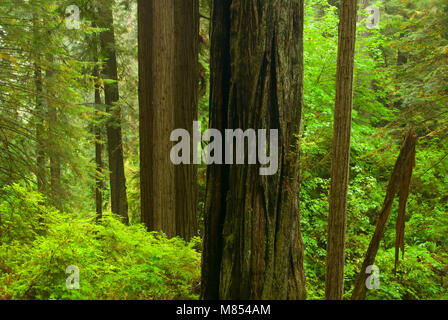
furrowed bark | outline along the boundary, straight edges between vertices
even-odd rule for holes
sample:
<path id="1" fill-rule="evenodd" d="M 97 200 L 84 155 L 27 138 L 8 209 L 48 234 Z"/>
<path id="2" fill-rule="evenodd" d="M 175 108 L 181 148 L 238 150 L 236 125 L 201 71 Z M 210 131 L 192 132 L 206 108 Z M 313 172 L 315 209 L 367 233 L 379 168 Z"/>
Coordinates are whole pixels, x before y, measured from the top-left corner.
<path id="1" fill-rule="evenodd" d="M 229 167 L 225 165 L 214 165 L 207 166 L 206 202 L 204 214 L 204 232 L 202 266 L 202 289 L 201 294 L 202 298 L 211 300 L 218 299 L 220 283 L 219 278 L 222 256 L 222 231 L 226 209 L 226 197 L 229 186 Z M 228 126 L 227 120 L 231 73 L 230 66 L 230 0 L 215 0 L 212 7 L 210 66 L 210 93 L 209 126 L 223 132 Z M 223 137 L 223 145 L 226 145 L 225 137 Z"/>
<path id="2" fill-rule="evenodd" d="M 170 237 L 180 236 L 188 240 L 197 233 L 196 208 L 197 195 L 196 166 L 187 164 L 176 166 L 170 161 L 170 153 L 173 145 L 170 141 L 171 132 L 176 129 L 186 129 L 193 137 L 193 123 L 197 118 L 197 110 L 199 9 L 197 0 L 176 0 L 162 1 L 138 1 L 139 34 L 139 84 L 140 124 L 142 221 L 150 231 L 162 231 Z"/>
<path id="3" fill-rule="evenodd" d="M 303 252 L 304 246 L 300 232 L 298 198 L 299 139 L 303 92 L 303 1 L 286 0 L 264 1 L 215 1 L 213 9 L 212 24 L 212 77 L 210 113 L 211 117 L 210 126 L 217 129 L 224 125 L 226 129 L 279 129 L 279 168 L 276 174 L 269 176 L 260 176 L 258 165 L 235 165 L 208 168 L 211 175 L 208 179 L 207 194 L 202 298 L 210 299 L 304 299 L 306 295 L 303 262 Z"/>
<path id="4" fill-rule="evenodd" d="M 198 63 L 199 43 L 199 4 L 198 0 L 175 0 L 174 10 L 175 26 L 175 73 L 174 78 L 175 83 L 174 90 L 174 123 L 176 129 L 181 128 L 187 130 L 192 138 L 193 136 L 193 121 L 198 120 L 198 95 L 199 67 Z M 193 164 L 183 164 L 175 166 L 175 178 L 176 234 L 189 241 L 198 232 L 197 216 L 197 165 Z M 193 146 L 192 140 L 191 143 L 193 152 L 196 152 L 197 146 Z"/>
<path id="5" fill-rule="evenodd" d="M 357 0 L 341 0 L 339 31 L 338 60 L 336 86 L 336 96 L 334 116 L 334 126 L 332 158 L 331 184 L 329 202 L 328 231 L 326 267 L 326 300 L 342 300 L 344 292 L 345 237 L 347 220 L 347 197 L 349 177 L 350 147 L 353 95 L 353 76 L 356 33 L 357 7 Z"/>
<path id="6" fill-rule="evenodd" d="M 174 72 L 175 54 L 173 49 L 174 43 L 174 0 L 165 1 L 147 0 L 138 2 L 139 38 L 139 90 L 140 112 L 140 141 L 142 221 L 150 231 L 162 231 L 171 237 L 176 235 L 175 202 L 167 200 L 167 196 L 172 197 L 175 193 L 175 187 L 174 183 L 175 171 L 174 165 L 170 162 L 170 134 L 174 127 L 174 116 L 173 112 L 174 98 L 172 93 L 174 89 Z"/>

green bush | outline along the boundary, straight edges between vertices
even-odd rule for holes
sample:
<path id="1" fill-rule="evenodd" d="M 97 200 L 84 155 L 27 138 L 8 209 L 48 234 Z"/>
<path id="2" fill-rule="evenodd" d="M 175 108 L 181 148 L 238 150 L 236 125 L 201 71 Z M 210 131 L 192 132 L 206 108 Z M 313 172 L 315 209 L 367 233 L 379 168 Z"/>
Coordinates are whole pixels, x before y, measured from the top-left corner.
<path id="1" fill-rule="evenodd" d="M 106 215 L 100 223 L 96 223 L 94 216 L 89 215 L 61 213 L 41 204 L 42 199 L 38 194 L 18 185 L 3 188 L 3 193 L 0 199 L 1 228 L 0 245 L 0 299 L 194 299 L 199 285 L 200 269 L 200 255 L 193 248 L 197 243 L 197 239 L 189 243 L 177 238 L 168 239 L 162 234 L 148 233 L 142 225 L 125 226 L 117 218 L 110 214 Z M 79 268 L 80 276 L 80 289 L 67 290 L 66 279 L 71 275 L 65 273 L 67 266 L 75 266 Z"/>

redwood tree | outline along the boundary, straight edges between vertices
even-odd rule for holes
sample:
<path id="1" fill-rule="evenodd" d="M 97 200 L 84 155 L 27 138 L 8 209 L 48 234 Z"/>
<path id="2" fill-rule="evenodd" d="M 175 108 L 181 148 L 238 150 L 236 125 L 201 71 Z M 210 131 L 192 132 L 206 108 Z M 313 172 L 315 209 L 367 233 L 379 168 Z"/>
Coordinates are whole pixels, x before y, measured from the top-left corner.
<path id="1" fill-rule="evenodd" d="M 104 186 L 103 177 L 103 171 L 104 171 L 102 155 L 103 151 L 102 138 L 102 132 L 100 124 L 95 124 L 93 129 L 95 137 L 95 199 L 97 218 L 101 220 L 103 213 L 103 190 Z M 95 115 L 98 116 L 101 111 L 101 107 L 102 103 L 101 96 L 99 80 L 99 69 L 96 65 L 93 74 L 95 83 L 94 87 Z"/>
<path id="2" fill-rule="evenodd" d="M 54 81 L 53 76 L 54 72 L 50 67 L 46 72 L 46 94 L 47 110 L 48 132 L 49 137 L 48 142 L 49 145 L 48 150 L 50 161 L 50 187 L 51 203 L 57 208 L 62 211 L 63 193 L 61 178 L 61 168 L 60 151 L 56 142 L 57 133 L 55 129 L 59 126 L 59 111 L 54 101 L 57 94 L 54 88 Z M 52 62 L 52 58 L 50 56 L 48 61 Z"/>
<path id="3" fill-rule="evenodd" d="M 349 175 L 350 147 L 353 95 L 353 76 L 356 32 L 357 10 L 357 0 L 341 0 L 340 12 L 339 35 L 336 88 L 336 96 L 334 116 L 334 126 L 331 179 L 329 207 L 327 249 L 326 270 L 326 299 L 343 299 L 344 285 L 345 238 L 347 219 L 347 198 Z"/>
<path id="4" fill-rule="evenodd" d="M 228 129 L 279 129 L 279 148 L 269 152 L 278 152 L 279 166 L 277 173 L 270 176 L 260 176 L 258 165 L 213 165 L 208 168 L 202 277 L 202 298 L 207 299 L 304 299 L 306 295 L 303 262 L 304 246 L 300 231 L 298 193 L 299 147 L 303 93 L 303 0 L 243 0 L 239 1 L 213 0 L 211 47 L 211 72 L 210 127 L 221 130 Z"/>
<path id="5" fill-rule="evenodd" d="M 36 150 L 36 166 L 37 190 L 41 193 L 45 193 L 46 189 L 46 159 L 44 149 L 44 120 L 45 116 L 43 92 L 43 76 L 41 62 L 40 46 L 42 46 L 40 33 L 39 29 L 41 28 L 41 19 L 38 14 L 34 13 L 33 16 L 33 30 L 34 72 L 35 94 L 35 116 L 34 120 L 35 124 L 35 135 L 37 143 Z M 31 4 L 35 5 L 34 0 Z"/>
<path id="6" fill-rule="evenodd" d="M 142 220 L 149 230 L 163 231 L 169 236 L 180 236 L 188 240 L 197 232 L 196 211 L 196 201 L 197 187 L 196 176 L 197 168 L 193 165 L 184 164 L 176 166 L 171 162 L 170 153 L 173 144 L 170 140 L 171 132 L 176 129 L 185 129 L 193 136 L 193 123 L 197 118 L 198 54 L 199 28 L 199 5 L 197 0 L 143 0 L 138 2 L 139 46 L 139 92 L 140 116 L 141 213 Z"/>
<path id="7" fill-rule="evenodd" d="M 111 203 L 112 212 L 123 217 L 124 221 L 128 223 L 128 209 L 124 163 L 122 139 L 121 120 L 121 109 L 118 104 L 119 98 L 117 63 L 115 44 L 113 11 L 112 9 L 114 1 L 100 1 L 99 10 L 99 21 L 98 26 L 106 29 L 106 31 L 101 32 L 100 36 L 102 53 L 106 61 L 103 70 L 103 79 L 113 80 L 113 82 L 105 81 L 104 88 L 106 111 L 109 115 L 106 125 L 108 157 L 109 159 L 110 183 Z"/>

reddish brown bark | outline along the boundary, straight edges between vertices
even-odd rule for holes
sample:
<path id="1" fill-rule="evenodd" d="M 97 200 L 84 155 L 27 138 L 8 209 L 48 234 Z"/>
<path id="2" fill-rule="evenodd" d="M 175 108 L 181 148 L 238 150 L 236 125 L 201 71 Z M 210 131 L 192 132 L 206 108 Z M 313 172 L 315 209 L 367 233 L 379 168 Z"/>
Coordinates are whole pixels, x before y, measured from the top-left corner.
<path id="1" fill-rule="evenodd" d="M 279 129 L 279 171 L 271 176 L 259 176 L 259 166 L 249 165 L 212 166 L 208 168 L 202 279 L 202 298 L 208 299 L 305 299 L 305 281 L 303 265 L 303 244 L 300 231 L 298 203 L 298 166 L 299 156 L 297 135 L 300 131 L 303 90 L 303 1 L 248 1 L 215 0 L 212 6 L 210 127 L 218 129 Z"/>
<path id="2" fill-rule="evenodd" d="M 336 88 L 336 96 L 334 116 L 334 128 L 332 158 L 331 184 L 329 202 L 327 251 L 326 266 L 326 299 L 343 299 L 344 283 L 345 238 L 347 219 L 347 196 L 349 177 L 350 147 L 353 94 L 353 77 L 356 34 L 357 6 L 357 0 L 341 0 L 340 14 L 338 54 Z"/>
<path id="3" fill-rule="evenodd" d="M 162 231 L 171 237 L 178 235 L 188 240 L 197 233 L 196 208 L 197 195 L 196 165 L 183 165 L 175 166 L 170 159 L 170 152 L 173 145 L 170 141 L 170 133 L 176 129 L 186 129 L 192 137 L 193 121 L 197 119 L 198 50 L 199 19 L 198 2 L 194 0 L 170 0 L 166 1 L 148 0 L 138 2 L 139 36 L 139 92 L 140 114 L 140 141 L 142 220 L 149 230 Z"/>

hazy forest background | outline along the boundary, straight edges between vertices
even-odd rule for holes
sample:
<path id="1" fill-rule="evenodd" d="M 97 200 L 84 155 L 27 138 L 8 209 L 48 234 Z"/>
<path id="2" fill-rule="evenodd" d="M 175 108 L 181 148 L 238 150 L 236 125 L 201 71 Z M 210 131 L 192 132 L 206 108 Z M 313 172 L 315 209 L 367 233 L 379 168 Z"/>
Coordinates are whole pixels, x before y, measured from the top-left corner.
<path id="1" fill-rule="evenodd" d="M 1 0 L 0 5 L 0 299 L 326 299 L 448 299 L 448 4 L 446 0 L 362 0 L 358 11 L 353 11 L 355 0 L 171 0 L 167 1 L 97 0 Z M 261 178 L 248 166 L 173 166 L 166 156 L 173 145 L 165 133 L 179 127 L 191 130 L 192 120 L 201 120 L 203 130 L 224 125 L 249 128 L 251 116 L 257 125 L 272 127 L 276 118 L 281 126 L 281 169 L 275 177 Z M 332 168 L 332 154 L 345 151 L 333 139 L 334 127 L 342 118 L 335 116 L 336 87 L 349 98 L 352 89 L 337 80 L 339 47 L 349 50 L 350 38 L 338 36 L 339 17 L 357 21 L 354 67 L 351 139 L 349 175 L 346 211 L 334 209 L 336 220 L 329 220 Z M 365 291 L 363 273 L 365 264 L 379 267 L 380 288 Z M 366 6 L 375 4 L 380 10 L 379 28 L 366 28 Z M 66 285 L 69 265 L 80 270 L 79 288 L 69 289 Z M 333 268 L 333 261 L 345 261 L 345 268 Z M 347 217 L 345 236 L 339 233 Z M 341 56 L 340 61 L 350 61 L 350 54 Z M 334 196 L 346 198 L 343 190 Z"/>

